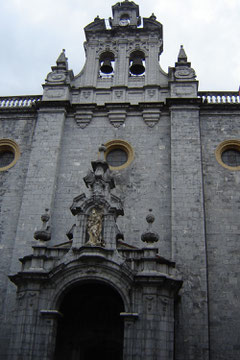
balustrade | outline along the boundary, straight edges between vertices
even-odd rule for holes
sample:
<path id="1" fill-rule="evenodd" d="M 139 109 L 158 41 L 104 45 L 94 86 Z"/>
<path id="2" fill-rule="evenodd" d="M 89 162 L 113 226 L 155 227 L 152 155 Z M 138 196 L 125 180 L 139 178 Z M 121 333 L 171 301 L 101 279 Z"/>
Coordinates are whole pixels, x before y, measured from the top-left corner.
<path id="1" fill-rule="evenodd" d="M 214 104 L 239 104 L 240 102 L 240 97 L 238 92 L 227 91 L 212 91 L 208 92 L 204 91 L 200 91 L 199 93 L 198 91 L 198 97 L 200 97 L 203 101 L 203 103 Z"/>
<path id="2" fill-rule="evenodd" d="M 34 95 L 30 96 L 26 95 L 28 96 L 14 96 L 4 97 L 0 97 L 0 108 L 24 108 L 30 107 L 37 103 L 37 102 L 41 101 L 42 97 L 41 95 Z"/>

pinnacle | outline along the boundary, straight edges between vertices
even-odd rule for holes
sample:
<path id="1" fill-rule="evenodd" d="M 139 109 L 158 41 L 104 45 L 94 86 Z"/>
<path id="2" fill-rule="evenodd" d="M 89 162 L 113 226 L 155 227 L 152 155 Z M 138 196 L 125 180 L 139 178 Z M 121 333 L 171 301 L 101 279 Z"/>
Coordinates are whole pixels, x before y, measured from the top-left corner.
<path id="1" fill-rule="evenodd" d="M 187 56 L 183 47 L 183 45 L 181 45 L 180 50 L 178 56 L 178 62 L 187 62 Z"/>
<path id="2" fill-rule="evenodd" d="M 65 49 L 63 49 L 56 62 L 57 64 L 57 66 L 64 66 L 67 70 L 68 68 L 68 64 L 67 60 L 68 60 L 65 54 Z"/>

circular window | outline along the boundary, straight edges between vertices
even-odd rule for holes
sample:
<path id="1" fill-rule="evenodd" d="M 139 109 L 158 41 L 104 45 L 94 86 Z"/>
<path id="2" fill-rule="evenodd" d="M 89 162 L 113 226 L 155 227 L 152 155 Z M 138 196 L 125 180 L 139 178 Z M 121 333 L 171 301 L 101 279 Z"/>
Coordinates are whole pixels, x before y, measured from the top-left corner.
<path id="1" fill-rule="evenodd" d="M 238 140 L 226 140 L 219 145 L 216 150 L 216 157 L 219 164 L 226 168 L 230 170 L 240 170 L 240 141 Z"/>
<path id="2" fill-rule="evenodd" d="M 18 146 L 13 140 L 7 139 L 0 139 L 0 171 L 4 171 L 7 170 L 13 166 L 14 166 L 18 159 L 20 155 L 19 147 Z"/>
<path id="3" fill-rule="evenodd" d="M 126 168 L 132 161 L 134 157 L 134 152 L 131 146 L 128 142 L 122 140 L 116 139 L 118 140 L 113 140 L 106 143 L 105 144 L 106 147 L 105 158 L 111 170 L 120 170 Z"/>
<path id="4" fill-rule="evenodd" d="M 110 166 L 116 167 L 121 166 L 127 162 L 127 153 L 122 149 L 114 149 L 110 151 L 109 152 L 107 155 L 106 160 Z"/>

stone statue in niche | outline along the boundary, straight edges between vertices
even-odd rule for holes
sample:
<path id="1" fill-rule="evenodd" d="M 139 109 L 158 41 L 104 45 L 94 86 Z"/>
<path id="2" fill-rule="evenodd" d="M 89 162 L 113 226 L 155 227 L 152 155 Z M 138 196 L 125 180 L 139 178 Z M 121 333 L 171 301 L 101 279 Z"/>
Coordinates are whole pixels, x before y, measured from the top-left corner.
<path id="1" fill-rule="evenodd" d="M 89 239 L 86 244 L 92 246 L 104 246 L 104 242 L 102 238 L 102 227 L 103 215 L 102 211 L 95 208 L 93 208 L 89 216 L 87 224 L 87 232 L 89 236 Z"/>

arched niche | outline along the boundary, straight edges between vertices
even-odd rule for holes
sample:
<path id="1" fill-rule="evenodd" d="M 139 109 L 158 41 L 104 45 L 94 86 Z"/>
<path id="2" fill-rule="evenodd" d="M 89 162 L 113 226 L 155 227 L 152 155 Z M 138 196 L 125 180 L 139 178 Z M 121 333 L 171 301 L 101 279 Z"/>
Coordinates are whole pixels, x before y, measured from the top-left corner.
<path id="1" fill-rule="evenodd" d="M 111 286 L 103 282 L 97 281 L 82 281 L 69 288 L 61 298 L 61 302 L 59 308 L 62 318 L 58 324 L 54 360 L 61 360 L 65 359 L 74 360 L 91 360 L 96 359 L 101 360 L 123 360 L 123 354 L 124 325 L 120 313 L 125 311 L 122 296 Z"/>

